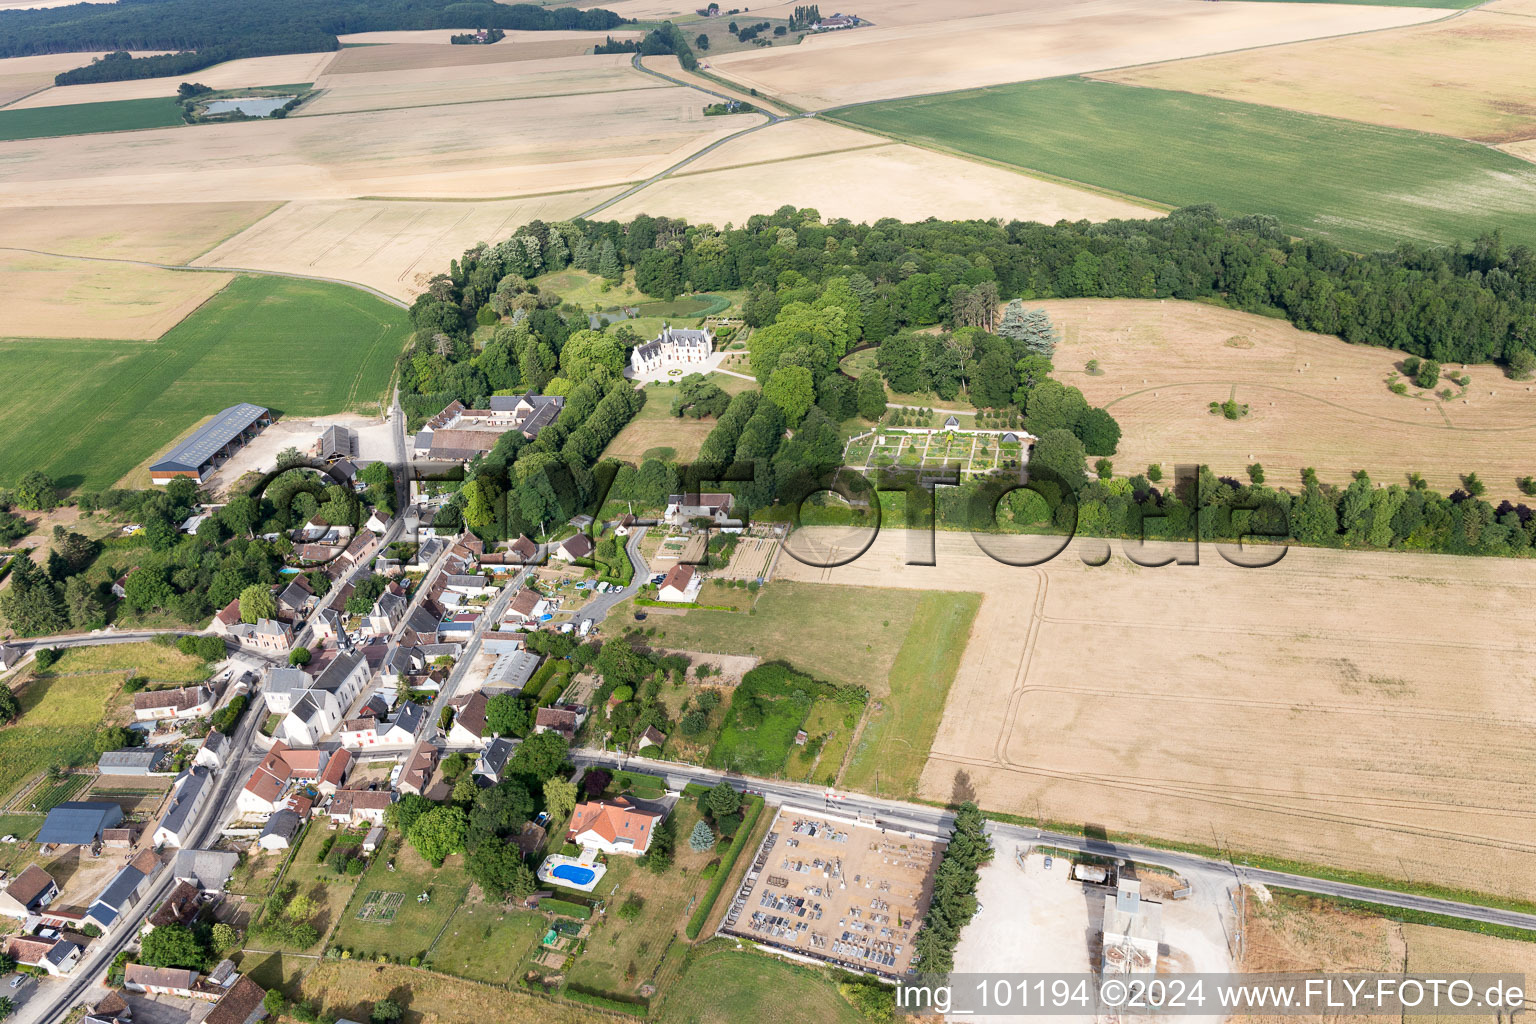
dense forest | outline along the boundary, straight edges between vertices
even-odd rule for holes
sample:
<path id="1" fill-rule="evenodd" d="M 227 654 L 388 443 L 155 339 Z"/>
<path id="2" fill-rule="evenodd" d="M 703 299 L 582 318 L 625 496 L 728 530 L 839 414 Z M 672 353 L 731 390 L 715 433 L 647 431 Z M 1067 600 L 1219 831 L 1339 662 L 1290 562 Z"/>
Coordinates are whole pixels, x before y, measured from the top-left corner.
<path id="1" fill-rule="evenodd" d="M 478 26 L 504 30 L 612 30 L 626 20 L 604 9 L 548 8 L 527 4 L 506 5 L 485 0 L 337 0 L 321 5 L 302 0 L 122 0 L 113 4 L 79 4 L 48 9 L 0 12 L 0 57 L 96 50 L 115 51 L 110 57 L 56 76 L 59 85 L 188 74 L 226 60 L 276 54 L 338 50 L 337 35 L 362 32 Z M 168 50 L 177 52 L 132 60 L 122 50 Z"/>
<path id="2" fill-rule="evenodd" d="M 1039 440 L 1030 461 L 1032 477 L 1057 484 L 1002 497 L 986 481 L 941 490 L 940 519 L 949 528 L 991 523 L 993 509 L 1003 530 L 1058 528 L 1108 536 L 1139 536 L 1147 519 L 1152 533 L 1230 537 L 1246 531 L 1311 543 L 1498 554 L 1528 553 L 1536 530 L 1529 507 L 1482 500 L 1484 484 L 1469 474 L 1465 488 L 1443 497 L 1416 480 L 1381 488 L 1362 475 L 1351 482 L 1324 482 L 1306 473 L 1296 493 L 1265 483 L 1260 465 L 1243 481 L 1205 471 L 1181 487 L 1162 488 L 1160 469 L 1115 478 L 1109 458 L 1119 443 L 1119 425 L 1051 375 L 1054 331 L 1032 301 L 1049 297 L 1118 296 L 1200 299 L 1290 320 L 1300 327 L 1446 361 L 1504 361 L 1513 374 L 1530 371 L 1536 339 L 1536 254 L 1488 235 L 1461 249 L 1403 244 L 1393 251 L 1358 256 L 1314 240 L 1289 238 L 1268 218 L 1221 219 L 1210 207 L 1187 208 L 1160 220 L 1046 225 L 1014 222 L 824 223 L 815 211 L 786 208 L 725 229 L 644 215 L 630 222 L 532 222 L 494 245 L 478 244 L 433 281 L 411 310 L 418 338 L 401 362 L 406 408 L 416 423 L 456 398 L 474 406 L 493 392 L 528 388 L 566 395 L 583 386 L 611 387 L 638 337 L 625 325 L 589 331 L 584 313 L 536 285 L 538 275 L 575 266 L 616 282 L 631 268 L 640 291 L 666 300 L 688 291 L 746 290 L 743 318 L 756 329 L 749 355 L 762 390 L 710 401 L 715 423 L 695 463 L 744 478 L 730 485 L 746 511 L 790 501 L 842 461 L 842 422 L 883 414 L 885 395 L 874 372 L 853 381 L 839 366 L 849 352 L 874 346 L 876 370 L 897 390 L 967 395 L 980 408 L 1018 417 Z M 636 468 L 596 462 L 603 445 L 582 444 L 569 481 L 547 485 L 524 506 L 525 472 L 502 452 L 471 473 L 522 514 L 480 506 L 471 525 L 490 536 L 601 491 L 582 482 L 612 474 L 612 496 L 653 506 L 691 481 L 674 465 L 650 458 Z M 493 327 L 478 349 L 470 338 L 477 326 Z M 1089 480 L 1085 466 L 1094 455 L 1102 478 Z M 462 496 L 450 506 L 450 517 L 469 509 Z"/>

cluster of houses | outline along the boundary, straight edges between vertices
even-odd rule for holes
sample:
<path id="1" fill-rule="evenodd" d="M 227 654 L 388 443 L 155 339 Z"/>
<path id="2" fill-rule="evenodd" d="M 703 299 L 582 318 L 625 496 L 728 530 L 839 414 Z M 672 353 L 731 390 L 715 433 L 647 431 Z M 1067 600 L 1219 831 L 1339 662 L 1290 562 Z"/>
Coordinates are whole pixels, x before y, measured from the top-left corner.
<path id="1" fill-rule="evenodd" d="M 415 458 L 465 463 L 492 450 L 503 434 L 516 430 L 531 442 L 543 429 L 555 421 L 565 403 L 564 397 L 537 395 L 530 392 L 520 396 L 491 396 L 486 409 L 469 409 L 456 399 L 430 419 L 415 436 L 413 446 Z"/>
<path id="2" fill-rule="evenodd" d="M 128 912 L 170 876 L 170 890 L 138 928 L 141 936 L 166 925 L 190 926 L 200 918 L 215 914 L 230 876 L 238 863 L 238 854 L 226 851 L 183 849 L 167 862 L 152 848 L 130 856 L 83 911 L 76 901 L 61 899 L 61 884 L 39 864 L 29 865 L 0 890 L 0 913 L 19 921 L 19 931 L 6 937 L 0 950 L 18 964 L 56 976 L 68 975 L 78 966 L 89 943 L 118 932 L 131 917 Z M 215 1024 L 252 1024 L 266 1016 L 262 1006 L 266 990 L 237 972 L 232 961 L 223 960 L 209 972 L 126 963 L 122 986 L 131 992 L 192 998 L 213 1003 L 203 1020 Z M 55 832 L 78 840 L 111 831 L 112 816 L 99 806 L 83 804 L 70 808 L 53 825 Z M 123 997 L 115 991 L 88 1008 L 82 1019 L 90 1024 L 131 1024 L 132 1013 Z"/>

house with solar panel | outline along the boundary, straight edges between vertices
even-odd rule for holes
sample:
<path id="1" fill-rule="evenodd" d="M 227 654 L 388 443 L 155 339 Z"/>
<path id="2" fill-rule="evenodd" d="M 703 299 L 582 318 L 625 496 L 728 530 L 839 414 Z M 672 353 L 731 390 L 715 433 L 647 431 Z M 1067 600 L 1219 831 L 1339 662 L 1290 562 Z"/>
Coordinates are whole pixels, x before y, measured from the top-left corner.
<path id="1" fill-rule="evenodd" d="M 201 483 L 260 431 L 274 421 L 269 410 L 250 403 L 241 403 L 223 410 L 177 445 L 162 459 L 150 466 L 150 477 L 153 484 L 164 485 L 179 477 L 189 478 Z"/>

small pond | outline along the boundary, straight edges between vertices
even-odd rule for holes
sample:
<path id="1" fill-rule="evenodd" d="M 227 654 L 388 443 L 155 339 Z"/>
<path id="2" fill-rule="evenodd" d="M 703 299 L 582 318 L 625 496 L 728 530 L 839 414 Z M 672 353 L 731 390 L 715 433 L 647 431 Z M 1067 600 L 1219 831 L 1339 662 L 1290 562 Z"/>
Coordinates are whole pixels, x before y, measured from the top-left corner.
<path id="1" fill-rule="evenodd" d="M 293 96 L 279 96 L 275 97 L 241 97 L 212 101 L 206 105 L 205 114 L 214 115 L 238 111 L 252 117 L 266 117 L 296 97 Z"/>

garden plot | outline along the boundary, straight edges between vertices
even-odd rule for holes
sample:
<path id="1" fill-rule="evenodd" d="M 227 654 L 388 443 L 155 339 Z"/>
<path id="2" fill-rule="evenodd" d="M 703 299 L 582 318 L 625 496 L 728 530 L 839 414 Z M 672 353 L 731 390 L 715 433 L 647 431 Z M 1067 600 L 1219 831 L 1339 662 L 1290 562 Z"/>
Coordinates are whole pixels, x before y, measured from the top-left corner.
<path id="1" fill-rule="evenodd" d="M 997 470 L 1017 470 L 1026 458 L 1023 440 L 1004 440 L 1005 436 L 1014 437 L 1028 436 L 1013 432 L 994 433 L 938 430 L 909 430 L 881 429 L 871 435 L 864 435 L 850 440 L 845 453 L 844 464 L 867 474 L 883 469 L 900 468 L 935 470 L 944 467 L 957 467 L 962 479 L 986 475 Z"/>
<path id="2" fill-rule="evenodd" d="M 405 899 L 405 894 L 396 892 L 372 890 L 363 898 L 363 902 L 356 913 L 356 917 L 359 921 L 386 925 L 393 924 L 396 916 Z"/>

